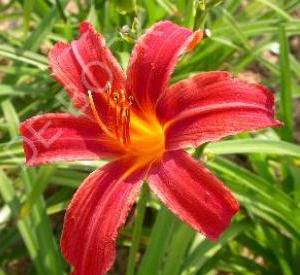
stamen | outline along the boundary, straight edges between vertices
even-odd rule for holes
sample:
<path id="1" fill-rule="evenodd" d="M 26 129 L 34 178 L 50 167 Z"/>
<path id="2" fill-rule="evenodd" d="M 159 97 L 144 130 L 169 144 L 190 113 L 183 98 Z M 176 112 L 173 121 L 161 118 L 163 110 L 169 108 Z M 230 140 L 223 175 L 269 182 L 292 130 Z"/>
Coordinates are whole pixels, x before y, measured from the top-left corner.
<path id="1" fill-rule="evenodd" d="M 118 115 L 118 110 L 119 98 L 119 94 L 118 92 L 114 92 L 113 95 L 113 100 L 115 104 L 114 109 L 115 113 L 114 111 L 114 130 L 116 135 L 118 139 L 120 139 L 119 126 L 120 125 Z"/>
<path id="2" fill-rule="evenodd" d="M 123 90 L 120 91 L 121 97 L 121 102 L 124 103 L 126 102 L 126 98 L 125 91 Z"/>
<path id="3" fill-rule="evenodd" d="M 110 132 L 106 126 L 102 121 L 97 111 L 93 98 L 91 91 L 89 89 L 88 94 L 88 95 L 92 111 L 96 121 L 99 126 L 108 136 L 113 137 L 112 133 Z"/>
<path id="4" fill-rule="evenodd" d="M 130 105 L 129 107 L 125 109 L 125 120 L 126 118 L 125 125 L 125 131 L 126 143 L 130 143 L 130 135 L 129 131 L 130 119 Z"/>
<path id="5" fill-rule="evenodd" d="M 118 106 L 119 100 L 119 93 L 118 92 L 114 92 L 113 95 L 113 100 L 116 106 L 117 104 Z"/>
<path id="6" fill-rule="evenodd" d="M 106 83 L 106 87 L 105 91 L 107 95 L 107 115 L 109 115 L 111 104 L 110 99 L 111 101 L 111 86 L 110 82 L 108 82 Z"/>
<path id="7" fill-rule="evenodd" d="M 134 97 L 130 95 L 128 98 L 128 103 L 129 101 L 128 107 L 127 107 L 125 112 L 126 120 L 126 136 L 128 140 L 128 143 L 130 143 L 130 135 L 129 131 L 130 119 L 131 119 L 130 114 L 130 110 L 133 103 Z"/>
<path id="8" fill-rule="evenodd" d="M 126 103 L 126 99 L 124 100 L 122 116 L 124 117 L 123 120 L 123 140 L 126 144 L 130 143 L 130 135 L 129 131 L 130 119 L 130 109 L 132 104 L 133 98 L 132 96 L 129 96 L 127 101 Z"/>
<path id="9" fill-rule="evenodd" d="M 121 97 L 120 106 L 119 121 L 120 125 L 123 125 L 123 114 L 126 102 L 126 98 L 124 90 L 122 90 L 120 91 Z"/>
<path id="10" fill-rule="evenodd" d="M 106 84 L 106 91 L 109 95 L 111 92 L 112 86 L 110 82 L 108 81 Z"/>
<path id="11" fill-rule="evenodd" d="M 134 98 L 131 94 L 128 98 L 128 101 L 131 106 L 133 103 Z"/>
<path id="12" fill-rule="evenodd" d="M 114 129 L 111 129 L 102 121 L 96 108 L 92 93 L 91 91 L 88 91 L 88 95 L 92 111 L 96 121 L 100 128 L 109 136 L 120 141 L 124 144 L 130 143 L 130 135 L 129 131 L 130 119 L 130 110 L 133 100 L 133 96 L 129 96 L 126 100 L 126 95 L 124 90 L 116 91 L 112 93 L 111 86 L 108 81 L 106 90 L 107 96 L 107 108 L 106 113 L 107 117 L 112 117 L 113 121 L 111 121 Z M 109 115 L 112 111 L 112 116 Z M 112 125 L 109 123 L 108 121 L 108 125 Z"/>

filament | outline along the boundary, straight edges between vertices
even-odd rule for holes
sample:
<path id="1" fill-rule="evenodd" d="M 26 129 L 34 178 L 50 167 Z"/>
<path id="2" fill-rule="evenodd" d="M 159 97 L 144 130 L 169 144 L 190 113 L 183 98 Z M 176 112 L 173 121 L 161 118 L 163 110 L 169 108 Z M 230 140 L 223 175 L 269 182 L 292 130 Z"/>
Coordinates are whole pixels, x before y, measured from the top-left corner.
<path id="1" fill-rule="evenodd" d="M 100 128 L 101 129 L 109 136 L 111 137 L 113 136 L 111 132 L 110 132 L 106 126 L 102 121 L 97 111 L 93 98 L 91 91 L 89 89 L 88 94 L 88 95 L 92 111 L 96 121 Z"/>
<path id="2" fill-rule="evenodd" d="M 116 139 L 124 144 L 130 143 L 130 135 L 129 131 L 130 119 L 130 109 L 133 100 L 132 96 L 128 97 L 128 100 L 126 100 L 126 96 L 124 90 L 112 92 L 111 88 L 111 84 L 107 84 L 106 92 L 107 98 L 106 97 L 107 103 L 106 116 L 108 119 L 112 113 L 113 118 L 108 125 L 103 122 L 96 108 L 92 93 L 91 91 L 88 91 L 88 95 L 92 111 L 96 121 L 99 126 L 102 130 L 104 132 L 111 138 Z M 108 129 L 109 125 L 111 125 L 113 129 Z"/>

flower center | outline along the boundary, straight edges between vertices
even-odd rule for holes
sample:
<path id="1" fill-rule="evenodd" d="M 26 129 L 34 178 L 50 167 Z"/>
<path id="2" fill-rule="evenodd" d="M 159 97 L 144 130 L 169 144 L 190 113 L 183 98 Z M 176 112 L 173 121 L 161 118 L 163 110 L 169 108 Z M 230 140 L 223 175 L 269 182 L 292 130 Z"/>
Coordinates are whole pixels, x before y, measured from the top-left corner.
<path id="1" fill-rule="evenodd" d="M 153 111 L 149 112 L 146 119 L 139 117 L 136 113 L 132 112 L 131 107 L 133 99 L 132 96 L 126 97 L 124 90 L 112 92 L 109 84 L 104 95 L 107 102 L 107 113 L 110 114 L 113 119 L 112 125 L 108 125 L 107 121 L 104 122 L 99 115 L 94 102 L 93 96 L 91 91 L 88 91 L 88 95 L 92 111 L 96 121 L 100 128 L 110 137 L 115 140 L 123 146 L 127 155 L 135 157 L 141 165 L 158 159 L 161 157 L 164 152 L 165 143 L 164 136 L 164 132 L 162 127 Z"/>
<path id="2" fill-rule="evenodd" d="M 130 131 L 131 134 L 130 139 L 132 141 L 128 144 L 127 149 L 129 154 L 136 156 L 142 161 L 146 162 L 159 159 L 164 152 L 165 148 L 165 143 L 164 132 L 162 127 L 156 118 L 155 114 L 149 114 L 148 119 L 141 119 L 133 113 L 131 118 Z"/>

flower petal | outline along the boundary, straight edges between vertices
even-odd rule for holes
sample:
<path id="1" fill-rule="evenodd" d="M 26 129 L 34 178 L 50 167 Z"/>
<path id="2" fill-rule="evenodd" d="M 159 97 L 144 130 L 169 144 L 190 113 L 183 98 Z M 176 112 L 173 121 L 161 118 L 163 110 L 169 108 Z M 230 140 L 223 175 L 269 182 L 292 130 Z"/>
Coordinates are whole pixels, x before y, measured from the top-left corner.
<path id="1" fill-rule="evenodd" d="M 222 232 L 227 228 L 233 216 L 238 211 L 239 206 L 236 200 L 224 185 L 218 179 L 199 163 L 198 163 L 182 150 L 177 151 L 172 151 L 165 153 L 164 158 L 150 169 L 148 177 L 149 185 L 151 189 L 162 201 L 165 205 L 181 219 L 198 231 L 201 232 L 211 239 L 217 239 Z"/>
<path id="2" fill-rule="evenodd" d="M 109 158 L 119 156 L 122 152 L 122 148 L 115 142 L 111 140 L 100 130 L 99 126 L 89 119 L 85 117 L 78 117 L 67 114 L 46 114 L 31 118 L 22 123 L 20 127 L 26 159 L 27 165 L 39 165 L 39 164 L 59 161 L 80 160 L 90 160 L 102 158 Z"/>
<path id="3" fill-rule="evenodd" d="M 77 191 L 68 208 L 65 216 L 63 232 L 61 240 L 61 245 L 62 251 L 68 262 L 72 264 L 75 270 L 74 275 L 86 275 L 105 274 L 111 267 L 114 261 L 115 255 L 115 245 L 119 229 L 124 224 L 129 211 L 134 202 L 139 191 L 145 174 L 145 170 L 140 170 L 125 178 L 124 175 L 132 163 L 132 160 L 126 161 L 121 159 L 107 165 L 91 174 L 85 181 Z"/>
<path id="4" fill-rule="evenodd" d="M 194 47 L 201 39 L 202 32 L 198 31 L 194 33 L 188 29 L 179 26 L 168 21 L 164 21 L 156 24 L 147 31 L 138 41 L 132 53 L 127 72 L 127 92 L 135 97 L 134 103 L 139 106 L 141 110 L 145 109 L 153 110 L 153 106 L 161 92 L 167 87 L 171 73 L 173 72 L 175 65 L 179 56 L 186 48 L 190 49 Z"/>
<path id="5" fill-rule="evenodd" d="M 87 98 L 87 91 L 90 90 L 94 92 L 95 96 L 95 102 L 100 113 L 105 117 L 105 108 L 107 103 L 101 93 L 104 93 L 108 80 L 114 90 L 123 89 L 125 85 L 125 75 L 110 51 L 105 45 L 105 41 L 103 37 L 94 30 L 91 24 L 83 22 L 80 27 L 81 35 L 79 39 L 74 41 L 70 44 L 58 43 L 53 47 L 49 54 L 49 63 L 54 76 L 65 88 L 72 100 L 73 104 L 83 112 L 90 113 L 90 107 Z"/>
<path id="6" fill-rule="evenodd" d="M 170 87 L 162 94 L 157 103 L 156 110 L 157 115 L 162 123 L 165 124 L 166 147 L 173 150 L 190 146 L 197 146 L 206 142 L 219 140 L 220 138 L 246 131 L 251 131 L 269 127 L 281 126 L 280 122 L 274 119 L 274 98 L 272 92 L 262 85 L 254 84 L 250 84 L 234 78 L 226 72 L 210 72 L 199 74 L 189 79 L 181 81 Z"/>

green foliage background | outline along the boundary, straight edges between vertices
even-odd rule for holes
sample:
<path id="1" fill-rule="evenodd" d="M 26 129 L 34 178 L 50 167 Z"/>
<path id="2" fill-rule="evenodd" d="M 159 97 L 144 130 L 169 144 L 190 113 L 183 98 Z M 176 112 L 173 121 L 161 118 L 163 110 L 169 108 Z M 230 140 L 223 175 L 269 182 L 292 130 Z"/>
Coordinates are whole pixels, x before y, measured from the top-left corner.
<path id="1" fill-rule="evenodd" d="M 105 162 L 79 162 L 26 169 L 18 128 L 19 122 L 39 113 L 73 111 L 61 87 L 53 81 L 48 71 L 47 52 L 56 41 L 70 41 L 76 37 L 79 22 L 88 18 L 107 39 L 107 43 L 125 69 L 133 44 L 147 27 L 160 20 L 167 19 L 191 28 L 206 27 L 211 31 L 211 36 L 206 38 L 193 53 L 182 57 L 172 78 L 173 83 L 196 72 L 225 69 L 248 79 L 262 82 L 275 91 L 280 118 L 286 125 L 279 131 L 270 129 L 254 134 L 246 134 L 206 146 L 201 157 L 212 170 L 229 186 L 241 203 L 241 210 L 230 227 L 217 242 L 210 242 L 186 226 L 159 204 L 155 197 L 144 198 L 147 205 L 145 219 L 140 228 L 134 216 L 130 218 L 118 241 L 117 260 L 111 274 L 168 275 L 216 274 L 221 271 L 236 274 L 300 274 L 300 146 L 296 144 L 299 139 L 300 19 L 300 0 L 264 0 L 244 1 L 238 0 L 216 1 L 182 0 L 143 0 L 117 1 L 93 0 L 89 1 L 12 0 L 0 2 L 0 210 L 0 274 L 47 274 L 55 275 L 66 274 L 70 271 L 59 251 L 59 239 L 64 211 L 74 191 L 91 170 Z M 137 253 L 131 243 L 138 244 Z M 138 233 L 141 229 L 141 239 Z"/>

